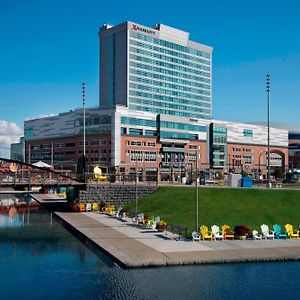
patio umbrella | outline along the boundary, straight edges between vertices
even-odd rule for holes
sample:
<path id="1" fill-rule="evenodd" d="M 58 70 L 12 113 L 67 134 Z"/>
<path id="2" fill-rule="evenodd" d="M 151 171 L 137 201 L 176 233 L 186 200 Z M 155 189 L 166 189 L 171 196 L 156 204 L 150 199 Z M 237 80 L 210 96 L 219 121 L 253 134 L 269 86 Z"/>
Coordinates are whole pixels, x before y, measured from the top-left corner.
<path id="1" fill-rule="evenodd" d="M 39 161 L 33 164 L 33 165 L 38 167 L 45 168 L 52 168 L 54 167 L 42 161 Z"/>

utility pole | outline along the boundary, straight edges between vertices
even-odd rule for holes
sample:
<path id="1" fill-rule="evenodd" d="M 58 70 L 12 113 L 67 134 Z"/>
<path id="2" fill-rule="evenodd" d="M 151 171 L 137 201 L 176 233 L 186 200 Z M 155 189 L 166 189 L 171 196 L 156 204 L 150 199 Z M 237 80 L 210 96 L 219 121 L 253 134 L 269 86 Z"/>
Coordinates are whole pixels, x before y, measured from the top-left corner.
<path id="1" fill-rule="evenodd" d="M 267 111 L 268 111 L 267 113 L 268 131 L 268 151 L 267 149 L 268 155 L 268 159 L 267 163 L 268 169 L 268 188 L 271 188 L 271 184 L 270 169 L 270 76 L 269 72 L 266 76 L 266 83 L 267 101 L 268 108 Z"/>

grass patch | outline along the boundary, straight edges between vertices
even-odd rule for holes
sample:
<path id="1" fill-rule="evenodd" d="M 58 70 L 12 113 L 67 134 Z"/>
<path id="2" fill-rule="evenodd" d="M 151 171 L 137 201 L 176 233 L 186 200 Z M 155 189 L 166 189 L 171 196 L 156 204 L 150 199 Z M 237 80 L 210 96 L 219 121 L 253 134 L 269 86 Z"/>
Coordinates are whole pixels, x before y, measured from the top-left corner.
<path id="1" fill-rule="evenodd" d="M 210 227 L 215 224 L 219 225 L 228 224 L 233 229 L 234 225 L 241 224 L 246 225 L 252 229 L 260 230 L 260 226 L 264 223 L 270 226 L 277 223 L 283 226 L 287 223 L 291 223 L 296 228 L 300 223 L 300 191 L 292 190 L 244 189 L 216 188 L 209 188 L 201 187 L 199 190 L 199 226 L 204 224 Z M 169 224 L 177 223 L 187 226 L 189 234 L 194 230 L 195 224 L 195 189 L 191 187 L 160 187 L 157 191 L 138 200 L 138 211 L 154 216 L 158 215 Z M 128 206 L 128 209 L 135 210 L 135 203 Z"/>

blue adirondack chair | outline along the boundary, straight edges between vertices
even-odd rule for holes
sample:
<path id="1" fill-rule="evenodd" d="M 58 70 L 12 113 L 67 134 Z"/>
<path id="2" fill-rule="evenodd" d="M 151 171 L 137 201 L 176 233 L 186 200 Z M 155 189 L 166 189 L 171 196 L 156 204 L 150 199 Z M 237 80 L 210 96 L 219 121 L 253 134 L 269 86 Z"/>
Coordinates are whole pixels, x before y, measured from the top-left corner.
<path id="1" fill-rule="evenodd" d="M 274 223 L 273 228 L 275 234 L 275 238 L 278 239 L 282 238 L 286 239 L 287 238 L 287 234 L 286 232 L 282 230 L 281 226 L 279 224 L 275 224 Z"/>

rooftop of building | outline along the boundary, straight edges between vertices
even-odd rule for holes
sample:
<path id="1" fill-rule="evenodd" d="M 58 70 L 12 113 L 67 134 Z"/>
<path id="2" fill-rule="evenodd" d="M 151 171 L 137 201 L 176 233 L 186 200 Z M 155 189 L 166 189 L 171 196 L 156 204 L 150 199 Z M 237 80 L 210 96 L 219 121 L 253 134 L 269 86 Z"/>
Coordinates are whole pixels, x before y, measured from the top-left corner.
<path id="1" fill-rule="evenodd" d="M 127 21 L 117 25 L 105 24 L 100 27 L 99 32 L 101 34 L 107 30 L 115 32 L 121 31 L 127 29 L 149 35 L 159 39 L 168 41 L 172 42 L 195 49 L 197 49 L 211 53 L 213 49 L 212 47 L 196 42 L 189 40 L 190 33 L 164 24 L 156 24 L 150 27 L 135 23 L 136 22 Z"/>

